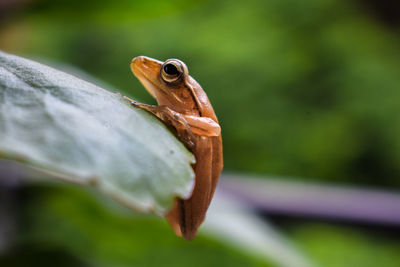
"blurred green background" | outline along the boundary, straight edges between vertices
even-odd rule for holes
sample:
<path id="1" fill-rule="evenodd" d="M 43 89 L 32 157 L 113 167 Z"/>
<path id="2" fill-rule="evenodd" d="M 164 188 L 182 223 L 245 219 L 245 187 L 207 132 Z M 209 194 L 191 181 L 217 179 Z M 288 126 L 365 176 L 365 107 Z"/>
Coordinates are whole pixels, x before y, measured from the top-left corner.
<path id="1" fill-rule="evenodd" d="M 0 4 L 0 49 L 53 65 L 68 64 L 86 72 L 113 88 L 142 102 L 155 103 L 130 72 L 129 61 L 137 55 L 145 55 L 159 59 L 180 58 L 188 65 L 190 73 L 205 89 L 217 113 L 223 130 L 225 171 L 298 178 L 303 180 L 369 186 L 398 190 L 400 185 L 400 7 L 391 1 L 363 0 L 269 0 L 227 1 L 206 0 L 88 1 L 66 0 L 3 0 Z M 22 190 L 34 200 L 24 205 L 22 215 L 26 224 L 17 249 L 13 250 L 0 259 L 8 265 L 25 266 L 23 260 L 38 261 L 44 266 L 55 266 L 48 259 L 57 259 L 66 266 L 88 265 L 101 266 L 185 266 L 266 266 L 265 263 L 203 236 L 191 243 L 175 238 L 166 223 L 150 217 L 127 218 L 100 207 L 86 194 L 71 188 L 35 186 Z M 372 232 L 363 228 L 314 222 L 279 221 L 279 228 L 319 266 L 400 266 L 400 237 L 391 230 Z"/>

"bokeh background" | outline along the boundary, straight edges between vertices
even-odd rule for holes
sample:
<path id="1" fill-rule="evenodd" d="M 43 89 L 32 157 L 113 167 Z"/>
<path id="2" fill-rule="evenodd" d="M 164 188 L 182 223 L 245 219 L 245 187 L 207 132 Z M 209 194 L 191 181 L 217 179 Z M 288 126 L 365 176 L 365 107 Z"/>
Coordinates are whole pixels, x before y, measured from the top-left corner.
<path id="1" fill-rule="evenodd" d="M 272 176 L 289 183 L 294 180 L 331 185 L 336 184 L 400 191 L 400 5 L 394 1 L 362 0 L 249 0 L 245 1 L 183 0 L 112 1 L 98 0 L 0 0 L 0 49 L 75 72 L 82 71 L 98 79 L 98 83 L 147 103 L 155 103 L 130 72 L 129 63 L 134 56 L 147 55 L 158 59 L 179 58 L 186 62 L 192 75 L 205 89 L 218 115 L 223 130 L 225 171 L 268 178 Z M 203 234 L 191 243 L 175 237 L 165 222 L 152 217 L 133 215 L 114 206 L 110 207 L 90 192 L 63 185 L 35 185 L 18 187 L 18 210 L 14 227 L 17 234 L 12 246 L 6 244 L 0 259 L 0 266 L 56 266 L 243 266 L 275 266 L 273 262 L 268 263 Z M 400 227 L 324 220 L 291 216 L 263 215 L 317 266 L 400 266 Z"/>

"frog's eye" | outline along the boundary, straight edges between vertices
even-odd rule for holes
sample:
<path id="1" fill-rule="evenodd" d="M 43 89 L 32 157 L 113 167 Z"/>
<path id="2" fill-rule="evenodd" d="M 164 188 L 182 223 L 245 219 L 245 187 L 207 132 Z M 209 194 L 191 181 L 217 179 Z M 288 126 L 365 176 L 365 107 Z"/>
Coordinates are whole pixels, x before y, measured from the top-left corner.
<path id="1" fill-rule="evenodd" d="M 181 76 L 183 72 L 183 68 L 182 64 L 178 61 L 174 60 L 168 60 L 162 65 L 161 72 L 161 76 L 164 81 L 168 83 L 171 83 L 177 81 Z"/>

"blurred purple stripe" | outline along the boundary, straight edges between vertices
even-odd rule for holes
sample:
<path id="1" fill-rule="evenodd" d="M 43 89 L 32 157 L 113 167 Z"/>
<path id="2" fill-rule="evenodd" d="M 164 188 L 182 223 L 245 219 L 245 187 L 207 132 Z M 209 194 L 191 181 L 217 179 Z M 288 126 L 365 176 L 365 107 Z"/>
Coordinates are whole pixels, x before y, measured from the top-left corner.
<path id="1" fill-rule="evenodd" d="M 318 217 L 322 218 L 393 225 L 400 226 L 400 193 L 380 190 L 350 187 L 346 187 L 296 182 L 288 180 L 261 179 L 245 176 L 229 174 L 224 174 L 221 178 L 219 190 L 226 194 L 229 194 L 239 199 L 246 204 L 255 209 L 269 213 L 289 215 Z"/>

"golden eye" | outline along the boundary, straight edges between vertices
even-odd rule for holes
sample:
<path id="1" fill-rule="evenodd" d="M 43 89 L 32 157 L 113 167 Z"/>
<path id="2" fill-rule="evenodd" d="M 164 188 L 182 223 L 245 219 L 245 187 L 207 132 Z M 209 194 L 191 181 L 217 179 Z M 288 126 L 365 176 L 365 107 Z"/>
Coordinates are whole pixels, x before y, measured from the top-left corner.
<path id="1" fill-rule="evenodd" d="M 171 83 L 177 81 L 181 76 L 183 72 L 183 68 L 180 62 L 173 60 L 168 60 L 162 65 L 161 72 L 161 76 L 164 81 L 168 83 Z"/>

